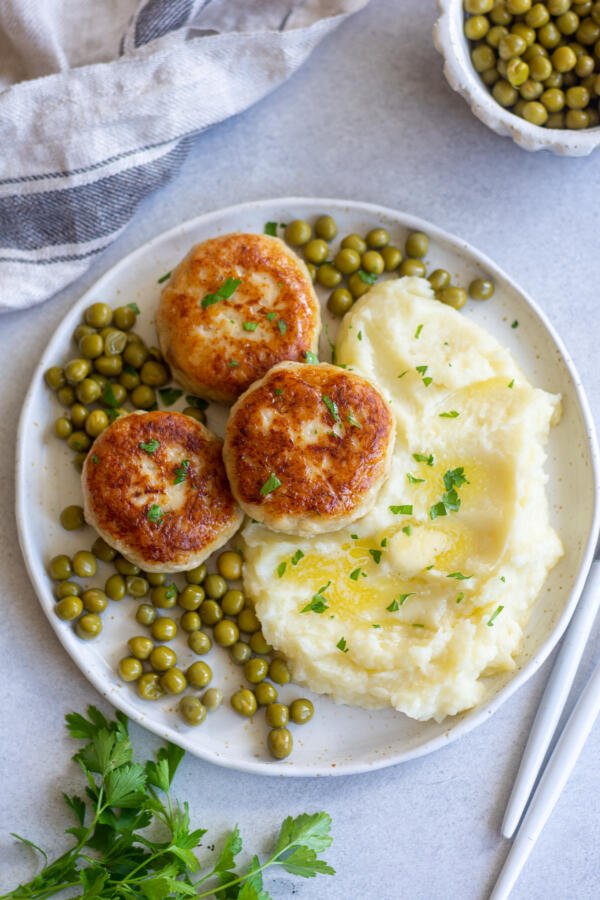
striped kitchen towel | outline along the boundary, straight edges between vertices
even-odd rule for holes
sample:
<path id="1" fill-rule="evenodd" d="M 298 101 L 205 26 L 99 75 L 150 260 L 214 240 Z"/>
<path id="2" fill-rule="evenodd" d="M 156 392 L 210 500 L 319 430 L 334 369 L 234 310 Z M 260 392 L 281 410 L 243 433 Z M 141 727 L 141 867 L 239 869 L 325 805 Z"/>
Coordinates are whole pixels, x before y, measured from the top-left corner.
<path id="1" fill-rule="evenodd" d="M 124 229 L 139 203 L 177 172 L 192 142 L 201 131 L 255 103 L 295 71 L 324 36 L 369 0 L 145 0 L 95 0 L 91 3 L 72 0 L 5 0 L 0 5 L 0 125 L 3 151 L 0 155 L 0 310 L 19 309 L 43 301 L 75 279 Z"/>

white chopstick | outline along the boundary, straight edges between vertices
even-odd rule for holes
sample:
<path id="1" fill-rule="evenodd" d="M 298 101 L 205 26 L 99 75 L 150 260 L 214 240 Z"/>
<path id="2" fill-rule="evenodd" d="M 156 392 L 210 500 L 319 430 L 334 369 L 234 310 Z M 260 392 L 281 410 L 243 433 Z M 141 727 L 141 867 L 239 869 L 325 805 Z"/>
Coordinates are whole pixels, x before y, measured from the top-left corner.
<path id="1" fill-rule="evenodd" d="M 600 663 L 598 663 L 566 724 L 546 767 L 489 900 L 507 900 L 515 883 L 559 797 L 566 783 L 600 711 Z"/>
<path id="2" fill-rule="evenodd" d="M 600 604 L 600 560 L 592 564 L 591 571 L 550 676 L 536 716 L 506 810 L 501 830 L 504 837 L 512 837 L 517 827 L 539 774 L 569 694 Z"/>

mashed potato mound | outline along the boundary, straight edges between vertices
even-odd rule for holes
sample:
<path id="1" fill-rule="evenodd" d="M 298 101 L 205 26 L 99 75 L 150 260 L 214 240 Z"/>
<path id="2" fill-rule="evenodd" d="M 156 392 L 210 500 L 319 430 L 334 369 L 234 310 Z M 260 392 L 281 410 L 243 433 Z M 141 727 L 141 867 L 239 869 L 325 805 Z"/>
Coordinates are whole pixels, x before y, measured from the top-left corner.
<path id="1" fill-rule="evenodd" d="M 514 669 L 523 631 L 546 576 L 562 554 L 561 542 L 549 523 L 543 466 L 549 429 L 559 416 L 560 398 L 530 385 L 510 354 L 492 336 L 460 314 L 435 300 L 428 281 L 405 277 L 374 287 L 344 318 L 337 341 L 336 362 L 367 377 L 381 389 L 396 416 L 397 432 L 392 471 L 372 512 L 344 531 L 312 538 L 280 537 L 261 525 L 250 524 L 244 529 L 246 591 L 254 599 L 266 639 L 287 656 L 295 681 L 343 702 L 364 707 L 393 707 L 416 719 L 443 718 L 470 708 L 485 699 L 485 676 Z"/>

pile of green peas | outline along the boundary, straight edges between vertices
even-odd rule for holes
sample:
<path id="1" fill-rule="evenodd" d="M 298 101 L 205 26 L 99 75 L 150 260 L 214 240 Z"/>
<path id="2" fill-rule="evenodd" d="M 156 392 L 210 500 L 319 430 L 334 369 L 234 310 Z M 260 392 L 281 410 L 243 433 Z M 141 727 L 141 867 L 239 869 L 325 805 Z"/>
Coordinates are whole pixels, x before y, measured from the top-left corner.
<path id="1" fill-rule="evenodd" d="M 543 3 L 530 0 L 464 0 L 465 18 L 464 31 L 471 44 L 472 64 L 499 104 L 532 124 L 549 128 L 577 130 L 599 126 L 600 71 L 600 1 L 573 2 L 569 0 L 547 0 Z"/>
<path id="2" fill-rule="evenodd" d="M 106 303 L 96 302 L 84 311 L 84 321 L 76 327 L 73 336 L 79 355 L 68 360 L 64 366 L 53 366 L 45 372 L 45 382 L 56 394 L 58 401 L 67 410 L 54 421 L 54 434 L 65 442 L 74 453 L 74 463 L 80 470 L 94 441 L 115 418 L 133 409 L 150 410 L 158 408 L 158 391 L 171 383 L 171 372 L 157 347 L 149 347 L 133 329 L 139 313 L 135 304 L 112 308 Z M 184 413 L 204 423 L 206 418 L 203 409 L 190 406 L 184 409 Z"/>
<path id="3" fill-rule="evenodd" d="M 366 293 L 379 277 L 386 273 L 401 276 L 427 277 L 434 289 L 437 299 L 458 310 L 465 305 L 468 295 L 477 300 L 489 299 L 494 293 L 494 283 L 488 278 L 474 279 L 468 290 L 452 284 L 450 273 L 443 269 L 435 269 L 428 275 L 425 259 L 429 249 L 429 237 L 423 232 L 408 233 L 403 250 L 391 243 L 391 236 L 385 227 L 374 227 L 363 236 L 353 232 L 343 237 L 335 254 L 329 245 L 338 235 L 337 222 L 329 215 L 321 215 L 312 225 L 306 220 L 294 220 L 285 226 L 284 239 L 303 256 L 312 279 L 325 288 L 332 289 L 326 306 L 333 316 L 342 317 L 352 306 L 355 301 Z"/>

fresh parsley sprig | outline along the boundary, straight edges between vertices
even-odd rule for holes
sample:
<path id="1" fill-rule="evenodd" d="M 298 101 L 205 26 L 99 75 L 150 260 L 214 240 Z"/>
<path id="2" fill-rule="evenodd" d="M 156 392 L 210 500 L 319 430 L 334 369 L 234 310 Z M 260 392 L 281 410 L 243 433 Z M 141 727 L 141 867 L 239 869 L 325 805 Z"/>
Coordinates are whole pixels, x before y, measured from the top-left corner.
<path id="1" fill-rule="evenodd" d="M 126 717 L 119 711 L 111 722 L 95 707 L 89 706 L 86 717 L 76 712 L 65 717 L 70 736 L 85 743 L 73 758 L 80 765 L 86 781 L 86 797 L 63 795 L 67 805 L 75 815 L 76 825 L 66 831 L 75 839 L 74 846 L 50 863 L 45 852 L 30 840 L 14 834 L 18 840 L 42 854 L 46 864 L 36 877 L 3 896 L 0 900 L 43 900 L 67 889 L 82 891 L 77 895 L 104 900 L 119 898 L 226 898 L 232 900 L 270 900 L 270 895 L 263 889 L 263 872 L 274 865 L 302 878 L 336 873 L 318 854 L 331 846 L 331 818 L 324 812 L 288 817 L 283 821 L 272 853 L 263 861 L 255 854 L 246 868 L 236 869 L 236 858 L 244 847 L 237 825 L 229 833 L 213 867 L 202 867 L 196 853 L 206 829 L 191 829 L 189 806 L 175 801 L 171 794 L 173 778 L 185 752 L 171 743 L 160 748 L 156 759 L 141 764 L 134 762 Z"/>

